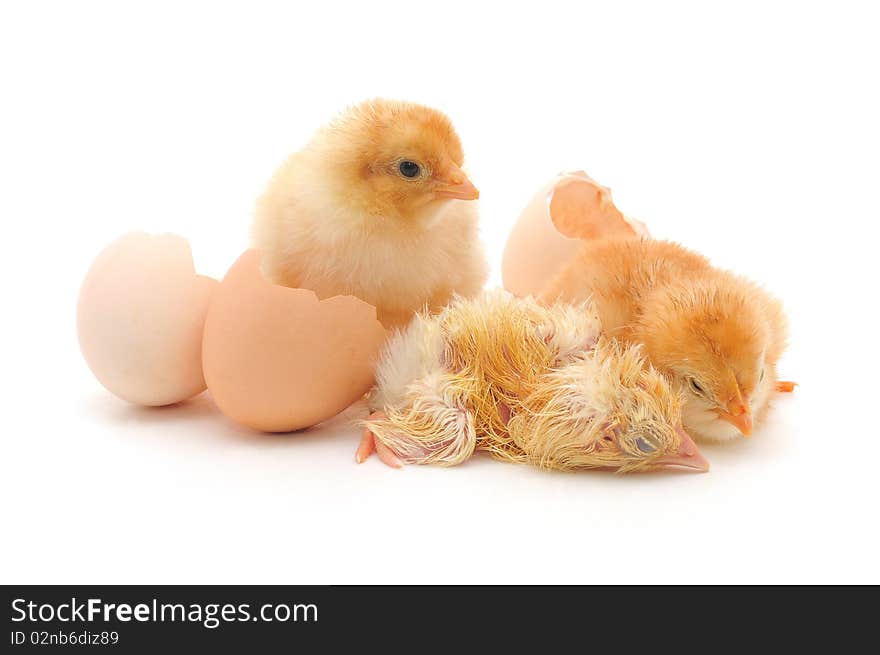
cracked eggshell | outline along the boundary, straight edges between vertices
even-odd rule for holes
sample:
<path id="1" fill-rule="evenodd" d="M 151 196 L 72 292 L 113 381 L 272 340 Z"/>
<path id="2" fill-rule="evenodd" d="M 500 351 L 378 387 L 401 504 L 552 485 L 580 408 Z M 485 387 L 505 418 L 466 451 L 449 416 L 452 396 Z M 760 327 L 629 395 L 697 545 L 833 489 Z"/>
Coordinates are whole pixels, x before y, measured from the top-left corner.
<path id="1" fill-rule="evenodd" d="M 168 405 L 185 400 L 203 391 L 206 387 L 201 364 L 202 332 L 212 290 L 218 285 L 216 280 L 196 274 L 190 247 L 186 239 L 172 234 L 154 235 L 136 232 L 125 235 L 113 242 L 98 255 L 87 274 L 80 290 L 77 309 L 77 330 L 82 354 L 95 376 L 110 392 L 129 402 L 150 406 Z"/>
<path id="2" fill-rule="evenodd" d="M 374 364 L 386 337 L 386 331 L 377 320 L 374 307 L 352 296 L 337 296 L 319 301 L 313 291 L 275 285 L 264 278 L 260 269 L 262 254 L 256 250 L 249 250 L 233 265 L 214 294 L 205 325 L 203 351 L 205 377 L 213 399 L 222 412 L 240 424 L 265 432 L 287 432 L 311 426 L 334 416 L 359 399 L 370 389 L 374 380 Z"/>
<path id="3" fill-rule="evenodd" d="M 542 188 L 527 205 L 508 237 L 502 260 L 502 275 L 504 288 L 518 296 L 537 295 L 544 289 L 574 256 L 582 240 L 612 237 L 648 236 L 647 228 L 640 222 L 624 215 L 614 206 L 610 190 L 594 181 L 583 170 L 559 175 Z"/>

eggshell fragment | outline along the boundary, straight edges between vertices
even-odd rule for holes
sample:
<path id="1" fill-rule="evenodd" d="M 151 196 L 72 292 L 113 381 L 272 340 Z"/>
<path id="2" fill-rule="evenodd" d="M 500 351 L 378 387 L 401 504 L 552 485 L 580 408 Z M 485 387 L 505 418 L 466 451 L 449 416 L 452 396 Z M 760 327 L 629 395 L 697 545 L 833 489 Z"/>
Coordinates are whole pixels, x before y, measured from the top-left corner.
<path id="1" fill-rule="evenodd" d="M 562 269 L 576 253 L 581 240 L 631 236 L 647 236 L 648 232 L 644 224 L 624 215 L 614 206 L 609 189 L 598 184 L 582 171 L 560 174 L 537 193 L 523 211 L 508 238 L 502 259 L 502 275 L 504 288 L 518 296 L 537 295 Z"/>
<path id="2" fill-rule="evenodd" d="M 114 241 L 98 255 L 87 274 L 80 290 L 77 311 L 77 323 L 80 346 L 85 360 L 97 378 L 110 392 L 132 403 L 154 406 L 178 403 L 199 393 L 206 388 L 201 365 L 201 337 L 210 297 L 218 281 L 195 273 L 190 246 L 184 238 L 172 234 L 157 235 L 130 233 Z"/>
<path id="3" fill-rule="evenodd" d="M 222 412 L 237 422 L 261 431 L 284 432 L 308 427 L 334 416 L 364 395 L 374 383 L 373 366 L 387 333 L 377 319 L 374 307 L 352 296 L 336 296 L 320 301 L 313 291 L 279 286 L 266 281 L 260 270 L 261 252 L 250 249 L 232 266 L 213 297 L 205 325 L 203 348 L 204 373 L 213 399 Z"/>

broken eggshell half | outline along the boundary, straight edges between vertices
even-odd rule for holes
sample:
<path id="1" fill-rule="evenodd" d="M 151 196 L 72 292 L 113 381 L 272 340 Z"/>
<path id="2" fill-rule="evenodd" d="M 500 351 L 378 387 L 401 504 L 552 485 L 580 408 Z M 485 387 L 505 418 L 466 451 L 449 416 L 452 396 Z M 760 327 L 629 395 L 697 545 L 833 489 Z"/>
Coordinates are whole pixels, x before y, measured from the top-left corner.
<path id="1" fill-rule="evenodd" d="M 171 234 L 153 235 L 134 231 L 119 238 L 98 254 L 85 277 L 80 290 L 77 307 L 77 329 L 81 351 L 90 369 L 102 385 L 115 395 L 132 403 L 149 406 L 167 405 L 183 401 L 203 391 L 206 386 L 202 371 L 201 353 L 202 331 L 212 292 L 217 286 L 217 280 L 196 274 L 189 242 L 182 237 Z"/>
<path id="2" fill-rule="evenodd" d="M 502 275 L 504 288 L 518 296 L 538 295 L 575 255 L 582 240 L 649 235 L 644 224 L 621 213 L 613 203 L 610 189 L 599 184 L 582 171 L 560 174 L 539 190 L 523 211 L 508 237 L 502 260 Z"/>
<path id="3" fill-rule="evenodd" d="M 376 308 L 352 296 L 336 296 L 320 300 L 313 291 L 276 285 L 266 279 L 261 270 L 262 252 L 250 249 L 240 257 L 220 283 L 208 310 L 202 347 L 204 371 L 208 387 L 218 408 L 237 423 L 265 432 L 288 432 L 312 426 L 334 416 L 362 397 L 372 386 L 374 379 L 373 367 L 386 338 L 386 331 L 376 318 Z"/>

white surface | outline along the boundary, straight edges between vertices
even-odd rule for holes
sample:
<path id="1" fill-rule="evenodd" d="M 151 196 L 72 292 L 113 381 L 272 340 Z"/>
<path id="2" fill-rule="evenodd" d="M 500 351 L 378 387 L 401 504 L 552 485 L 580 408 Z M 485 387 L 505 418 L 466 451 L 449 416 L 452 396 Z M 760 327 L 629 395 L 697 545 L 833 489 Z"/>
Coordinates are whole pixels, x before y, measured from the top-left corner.
<path id="1" fill-rule="evenodd" d="M 878 150 L 877 19 L 868 3 L 773 3 L 669 6 L 539 2 L 520 7 L 446 1 L 221 7 L 118 3 L 4 3 L 0 12 L 0 215 L 4 225 L 2 345 L 5 422 L 2 432 L 0 583 L 719 582 L 879 582 L 877 518 L 877 294 Z M 206 395 L 177 408 L 139 409 L 112 398 L 91 376 L 78 352 L 73 320 L 77 288 L 93 256 L 115 236 L 132 229 L 178 232 L 190 238 L 200 272 L 220 276 L 246 246 L 252 204 L 276 165 L 339 107 L 373 95 L 404 97 L 440 106 L 457 122 L 482 199 L 484 229 L 496 274 L 506 231 L 534 190 L 558 170 L 582 168 L 612 189 L 620 209 L 646 221 L 655 235 L 674 238 L 764 283 L 785 300 L 792 320 L 792 345 L 781 372 L 803 384 L 749 440 L 704 449 L 714 466 L 708 475 L 549 474 L 479 458 L 457 469 L 386 470 L 375 458 L 358 468 L 352 461 L 358 435 L 343 422 L 302 434 L 265 437 L 238 428 L 216 413 Z"/>

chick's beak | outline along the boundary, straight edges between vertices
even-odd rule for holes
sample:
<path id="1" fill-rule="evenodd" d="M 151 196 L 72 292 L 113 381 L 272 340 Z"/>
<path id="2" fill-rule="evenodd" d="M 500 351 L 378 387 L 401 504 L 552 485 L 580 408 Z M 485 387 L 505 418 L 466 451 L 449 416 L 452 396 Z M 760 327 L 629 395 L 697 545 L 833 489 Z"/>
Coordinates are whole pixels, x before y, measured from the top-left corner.
<path id="1" fill-rule="evenodd" d="M 454 199 L 469 200 L 475 200 L 479 198 L 479 191 L 460 169 L 456 169 L 442 181 L 435 191 L 437 197 Z"/>
<path id="2" fill-rule="evenodd" d="M 751 411 L 745 403 L 739 402 L 729 404 L 727 411 L 720 409 L 716 410 L 720 418 L 732 424 L 745 436 L 750 436 L 753 429 L 753 421 Z"/>
<path id="3" fill-rule="evenodd" d="M 685 432 L 681 426 L 677 426 L 676 431 L 682 440 L 676 454 L 666 455 L 657 460 L 658 464 L 663 467 L 681 467 L 693 469 L 700 472 L 708 472 L 710 468 L 710 463 L 702 454 L 691 437 Z"/>

